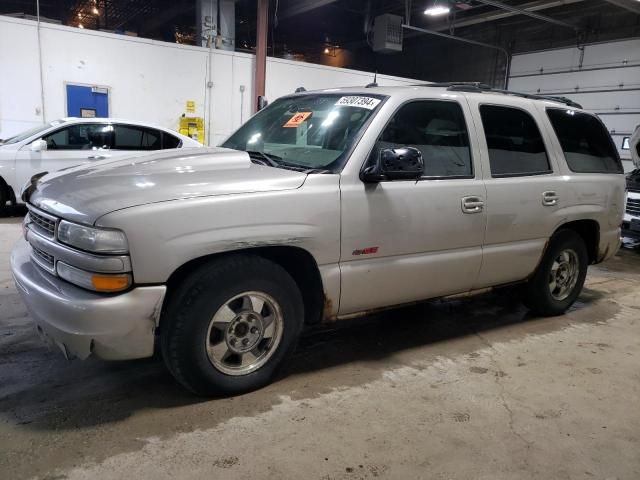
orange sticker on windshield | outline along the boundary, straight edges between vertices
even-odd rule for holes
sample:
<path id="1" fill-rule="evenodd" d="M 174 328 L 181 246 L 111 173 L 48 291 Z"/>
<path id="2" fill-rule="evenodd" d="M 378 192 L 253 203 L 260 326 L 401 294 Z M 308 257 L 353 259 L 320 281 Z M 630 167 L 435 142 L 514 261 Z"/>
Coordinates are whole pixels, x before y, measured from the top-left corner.
<path id="1" fill-rule="evenodd" d="M 308 118 L 312 115 L 312 112 L 296 112 L 282 127 L 289 128 L 294 128 L 300 125 Z"/>

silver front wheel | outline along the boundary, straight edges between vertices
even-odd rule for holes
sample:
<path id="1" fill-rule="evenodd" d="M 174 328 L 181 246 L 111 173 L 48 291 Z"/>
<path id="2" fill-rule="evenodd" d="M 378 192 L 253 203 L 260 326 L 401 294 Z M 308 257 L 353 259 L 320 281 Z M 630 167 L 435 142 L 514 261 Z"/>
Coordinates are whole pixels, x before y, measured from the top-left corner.
<path id="1" fill-rule="evenodd" d="M 283 332 L 283 315 L 280 307 L 273 297 L 263 292 L 247 291 L 235 296 L 224 303 L 213 316 L 210 322 L 205 342 L 208 357 L 213 366 L 222 373 L 235 376 L 246 375 L 258 369 L 266 363 L 278 348 Z"/>
<path id="2" fill-rule="evenodd" d="M 571 249 L 565 249 L 560 252 L 553 261 L 549 275 L 549 280 L 548 284 L 551 295 L 555 300 L 561 301 L 567 298 L 572 292 L 576 286 L 579 275 L 580 264 L 577 253 Z"/>

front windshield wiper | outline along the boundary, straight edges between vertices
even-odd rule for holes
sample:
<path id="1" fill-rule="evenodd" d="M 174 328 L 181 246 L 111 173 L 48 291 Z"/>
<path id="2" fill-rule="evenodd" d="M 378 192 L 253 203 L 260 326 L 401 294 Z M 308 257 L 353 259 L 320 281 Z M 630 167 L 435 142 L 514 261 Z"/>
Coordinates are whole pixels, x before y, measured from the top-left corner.
<path id="1" fill-rule="evenodd" d="M 301 165 L 292 164 L 284 161 L 280 156 L 258 151 L 247 151 L 251 159 L 256 161 L 258 163 L 278 168 L 282 168 L 302 172 L 307 174 L 320 173 L 331 173 L 329 170 L 316 168 L 308 168 Z"/>
<path id="2" fill-rule="evenodd" d="M 275 167 L 279 167 L 283 164 L 279 161 L 283 160 L 281 158 L 274 155 L 267 154 L 263 152 L 257 151 L 247 151 L 247 152 L 252 160 L 256 160 L 256 159 L 260 162 L 265 163 L 270 166 Z"/>

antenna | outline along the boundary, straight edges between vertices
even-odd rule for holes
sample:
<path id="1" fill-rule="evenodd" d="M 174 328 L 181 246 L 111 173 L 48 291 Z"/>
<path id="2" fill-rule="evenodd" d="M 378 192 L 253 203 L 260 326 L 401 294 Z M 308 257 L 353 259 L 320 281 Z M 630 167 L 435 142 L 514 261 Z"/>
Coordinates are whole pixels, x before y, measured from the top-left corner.
<path id="1" fill-rule="evenodd" d="M 374 79 L 372 83 L 367 84 L 365 88 L 369 88 L 376 87 L 378 86 L 377 81 L 377 69 L 374 74 Z"/>

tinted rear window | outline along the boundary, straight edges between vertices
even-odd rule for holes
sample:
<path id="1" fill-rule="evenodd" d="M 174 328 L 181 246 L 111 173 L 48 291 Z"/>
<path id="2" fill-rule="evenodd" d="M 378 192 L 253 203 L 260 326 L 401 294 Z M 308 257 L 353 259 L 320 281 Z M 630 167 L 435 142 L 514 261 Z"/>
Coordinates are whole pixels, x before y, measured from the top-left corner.
<path id="1" fill-rule="evenodd" d="M 623 168 L 616 149 L 605 127 L 597 117 L 581 112 L 571 110 L 555 109 L 547 109 L 547 113 L 563 150 L 566 161 L 569 167 L 573 172 L 584 173 L 623 173 Z"/>
<path id="2" fill-rule="evenodd" d="M 168 149 L 177 148 L 181 145 L 181 140 L 163 131 L 162 136 L 162 142 L 163 140 L 162 147 L 164 149 Z"/>
<path id="3" fill-rule="evenodd" d="M 543 140 L 535 121 L 530 114 L 517 108 L 491 105 L 481 105 L 480 110 L 488 148 L 491 173 L 493 177 L 500 177 L 543 174 L 551 171 L 548 158 Z"/>

